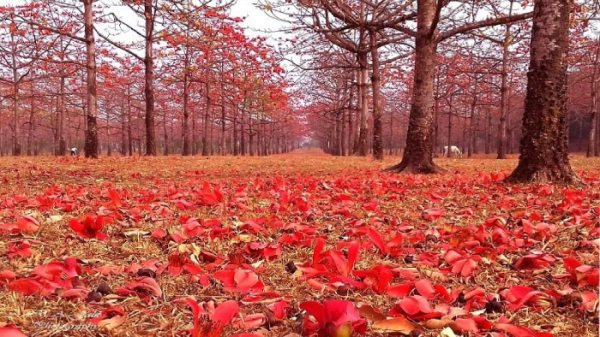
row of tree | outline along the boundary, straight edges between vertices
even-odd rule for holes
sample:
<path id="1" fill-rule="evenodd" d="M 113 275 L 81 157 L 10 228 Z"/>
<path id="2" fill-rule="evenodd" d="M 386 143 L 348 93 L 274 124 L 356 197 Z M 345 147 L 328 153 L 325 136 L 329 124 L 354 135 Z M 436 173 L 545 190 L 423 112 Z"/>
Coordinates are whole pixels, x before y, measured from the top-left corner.
<path id="1" fill-rule="evenodd" d="M 386 145 L 391 153 L 403 148 L 403 160 L 391 170 L 424 173 L 440 171 L 433 159 L 446 145 L 460 145 L 468 156 L 481 149 L 490 154 L 493 143 L 499 159 L 503 159 L 529 131 L 535 130 L 537 139 L 566 140 L 566 124 L 578 125 L 580 144 L 585 131 L 587 154 L 591 156 L 598 153 L 598 64 L 600 37 L 594 36 L 590 24 L 598 18 L 597 4 L 590 1 L 536 1 L 530 5 L 526 1 L 490 0 L 457 4 L 442 0 L 396 1 L 379 0 L 331 1 L 282 1 L 263 1 L 263 7 L 274 17 L 286 22 L 300 36 L 292 51 L 304 57 L 291 61 L 305 74 L 303 86 L 312 88 L 305 106 L 314 136 L 326 151 L 338 155 L 372 153 L 375 158 L 382 159 Z M 535 54 L 552 53 L 553 58 L 538 71 L 549 72 L 546 67 L 555 68 L 569 64 L 569 118 L 564 107 L 555 104 L 566 100 L 566 80 L 549 87 L 531 75 L 538 66 Z M 536 146 L 521 144 L 521 153 L 527 153 L 526 147 L 534 148 L 540 162 L 560 164 L 568 145 L 544 143 L 543 152 L 535 139 Z M 528 113 L 553 106 L 564 115 L 550 126 L 528 117 Z M 561 8 L 565 12 L 545 13 L 546 8 Z M 520 133 L 521 119 L 525 110 L 526 123 Z M 570 49 L 569 59 L 562 57 Z M 551 34 L 541 32 L 554 29 Z"/>
<path id="2" fill-rule="evenodd" d="M 86 157 L 97 157 L 102 149 L 110 153 L 156 155 L 161 148 L 164 154 L 180 153 L 184 155 L 203 154 L 264 155 L 289 151 L 299 146 L 302 133 L 302 122 L 291 109 L 288 87 L 274 50 L 265 43 L 265 38 L 249 38 L 239 24 L 243 21 L 228 14 L 233 3 L 200 2 L 189 0 L 124 0 L 109 3 L 95 0 L 29 1 L 22 6 L 0 7 L 0 153 L 13 155 L 47 153 L 64 155 L 68 147 L 84 147 Z"/>

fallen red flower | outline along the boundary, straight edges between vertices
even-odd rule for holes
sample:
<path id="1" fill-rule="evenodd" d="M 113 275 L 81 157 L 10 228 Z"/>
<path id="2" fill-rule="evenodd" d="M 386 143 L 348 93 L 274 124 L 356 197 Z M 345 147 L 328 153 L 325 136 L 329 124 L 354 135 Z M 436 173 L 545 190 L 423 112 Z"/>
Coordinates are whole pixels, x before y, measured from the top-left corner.
<path id="1" fill-rule="evenodd" d="M 324 333 L 328 336 L 340 336 L 347 332 L 349 336 L 353 332 L 361 334 L 365 333 L 366 329 L 366 321 L 360 317 L 359 311 L 352 302 L 341 300 L 326 300 L 323 304 L 313 301 L 305 302 L 300 304 L 300 308 L 304 310 L 317 321 L 313 323 L 306 315 L 303 324 L 303 329 L 305 334 Z"/>
<path id="2" fill-rule="evenodd" d="M 105 240 L 108 238 L 106 234 L 102 233 L 101 231 L 103 227 L 103 216 L 97 216 L 96 219 L 90 217 L 86 217 L 82 222 L 73 218 L 69 223 L 70 228 L 77 233 L 77 235 L 83 238 L 90 239 Z"/>

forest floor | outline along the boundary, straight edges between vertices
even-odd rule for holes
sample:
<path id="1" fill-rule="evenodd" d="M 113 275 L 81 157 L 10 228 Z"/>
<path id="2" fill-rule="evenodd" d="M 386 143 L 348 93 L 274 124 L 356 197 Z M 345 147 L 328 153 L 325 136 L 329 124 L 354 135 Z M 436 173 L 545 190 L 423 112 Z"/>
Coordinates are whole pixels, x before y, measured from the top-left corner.
<path id="1" fill-rule="evenodd" d="M 500 161 L 479 154 L 475 159 L 437 159 L 447 172 L 430 176 L 401 175 L 381 172 L 400 158 L 390 156 L 382 163 L 363 158 L 332 157 L 311 149 L 264 158 L 204 157 L 182 158 L 177 156 L 150 158 L 103 157 L 96 161 L 70 157 L 0 158 L 0 336 L 98 336 L 169 336 L 190 334 L 194 336 L 286 336 L 318 334 L 322 336 L 377 335 L 388 332 L 429 336 L 477 335 L 514 336 L 598 336 L 598 266 L 600 243 L 600 160 L 573 156 L 571 162 L 584 184 L 572 187 L 503 184 L 502 180 L 516 165 L 516 158 Z"/>

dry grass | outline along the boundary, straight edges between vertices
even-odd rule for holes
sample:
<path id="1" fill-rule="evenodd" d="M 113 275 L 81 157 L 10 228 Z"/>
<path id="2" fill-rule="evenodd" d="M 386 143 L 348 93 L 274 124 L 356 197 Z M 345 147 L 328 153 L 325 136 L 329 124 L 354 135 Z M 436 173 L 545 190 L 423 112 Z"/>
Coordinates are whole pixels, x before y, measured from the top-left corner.
<path id="1" fill-rule="evenodd" d="M 327 250 L 347 236 L 350 224 L 358 220 L 367 222 L 375 217 L 404 220 L 420 228 L 466 227 L 479 225 L 492 216 L 510 217 L 515 211 L 524 209 L 541 213 L 546 219 L 560 227 L 555 238 L 540 241 L 531 249 L 543 249 L 558 256 L 587 238 L 587 232 L 561 225 L 567 215 L 558 214 L 554 206 L 564 198 L 560 191 L 542 199 L 546 206 L 526 206 L 533 189 L 515 189 L 498 183 L 482 184 L 480 174 L 508 172 L 516 166 L 516 158 L 500 161 L 480 156 L 473 159 L 441 159 L 437 161 L 448 172 L 425 178 L 381 173 L 382 169 L 397 163 L 399 158 L 390 156 L 383 162 L 353 157 L 332 157 L 313 150 L 303 150 L 293 154 L 258 158 L 211 157 L 105 158 L 95 161 L 78 158 L 1 158 L 0 163 L 0 224 L 15 222 L 15 214 L 32 216 L 40 222 L 40 230 L 32 235 L 0 233 L 0 270 L 10 270 L 25 276 L 36 266 L 71 256 L 77 257 L 87 269 L 105 265 L 126 267 L 152 259 L 166 263 L 169 254 L 179 249 L 176 243 L 160 243 L 146 235 L 123 235 L 131 230 L 150 231 L 157 228 L 173 231 L 181 228 L 179 216 L 188 215 L 201 219 L 219 218 L 226 227 L 248 220 L 276 216 L 285 223 L 296 222 L 316 227 L 319 234 L 327 236 Z M 0 321 L 16 325 L 29 334 L 37 336 L 157 335 L 170 336 L 191 327 L 191 315 L 187 306 L 179 300 L 188 296 L 219 302 L 229 299 L 239 300 L 242 296 L 224 291 L 219 284 L 203 287 L 183 275 L 175 277 L 165 272 L 156 278 L 164 295 L 147 304 L 136 296 L 127 297 L 109 296 L 97 303 L 20 295 L 0 286 Z M 386 312 L 395 304 L 387 295 L 351 291 L 346 296 L 317 291 L 284 270 L 288 262 L 304 263 L 312 259 L 312 248 L 285 247 L 281 256 L 273 261 L 263 261 L 259 275 L 267 291 L 277 292 L 296 307 L 289 319 L 270 328 L 254 330 L 272 337 L 300 331 L 301 315 L 296 308 L 301 301 L 346 298 L 357 303 L 365 302 Z M 450 275 L 442 283 L 447 289 L 483 287 L 490 294 L 515 284 L 528 285 L 540 290 L 562 289 L 569 281 L 553 279 L 551 275 L 566 272 L 561 262 L 541 272 L 516 271 L 500 259 L 479 266 L 478 274 L 466 282 Z M 598 336 L 598 323 L 576 310 L 567 308 L 552 308 L 545 311 L 523 310 L 506 314 L 514 323 L 536 330 L 550 331 L 557 336 Z M 263 234 L 235 232 L 231 238 L 211 240 L 202 237 L 194 241 L 203 251 L 213 252 L 229 260 L 241 251 L 246 241 L 275 242 L 282 236 L 281 230 L 269 229 Z M 244 191 L 247 196 L 239 200 L 250 209 L 244 211 L 234 204 L 223 206 L 199 206 L 194 210 L 179 210 L 172 195 L 180 191 L 189 200 L 194 199 L 188 194 L 201 190 L 204 180 L 219 186 L 227 201 L 235 201 L 237 192 Z M 68 226 L 68 220 L 102 211 L 103 207 L 111 210 L 116 221 L 107 228 L 108 241 L 82 240 Z M 600 207 L 600 160 L 574 156 L 571 164 L 589 185 L 576 188 L 583 190 L 583 205 Z M 270 191 L 276 176 L 283 177 L 291 197 L 304 196 L 316 212 L 310 217 L 294 209 L 274 211 L 270 206 L 277 198 Z M 128 314 L 125 323 L 110 331 L 87 325 L 87 318 L 96 315 L 110 304 L 122 305 Z M 426 270 L 439 271 L 436 267 L 410 266 L 396 258 L 379 256 L 373 252 L 362 254 L 356 269 L 365 269 L 384 263 L 404 267 L 416 267 L 424 278 L 430 275 Z M 109 277 L 85 273 L 80 277 L 84 288 L 94 289 L 104 280 L 115 290 L 133 279 L 135 275 L 123 272 Z M 8 258 L 6 244 L 24 236 L 32 242 L 33 255 L 26 258 Z M 53 205 L 41 208 L 35 199 L 47 197 L 54 200 L 66 196 L 70 197 L 75 208 L 69 213 Z M 335 214 L 339 207 L 330 196 L 343 193 L 353 198 L 349 216 Z M 421 210 L 441 206 L 447 211 L 442 218 L 433 222 L 420 218 Z M 109 189 L 119 190 L 125 206 L 115 210 L 105 192 Z M 266 312 L 265 302 L 243 305 L 243 314 Z M 379 200 L 379 211 L 367 212 L 361 204 L 373 199 Z M 598 265 L 598 250 L 581 254 L 589 263 Z M 440 251 L 436 243 L 430 242 L 417 248 L 422 251 Z M 515 204 L 507 209 L 501 206 L 504 196 L 514 198 Z M 474 208 L 473 217 L 460 216 L 458 211 L 466 207 Z M 161 216 L 154 213 L 162 206 L 168 207 L 174 214 Z M 431 192 L 448 193 L 442 201 L 431 200 Z M 490 203 L 477 204 L 475 196 L 489 195 Z M 506 254 L 505 259 L 512 261 L 529 250 L 524 250 L 517 254 Z M 143 209 L 138 219 L 130 213 L 135 206 Z M 407 187 L 402 193 L 389 189 L 387 185 Z M 246 257 L 248 263 L 257 263 L 261 259 Z M 382 226 L 379 231 L 386 233 L 393 229 Z M 60 220 L 53 222 L 49 216 L 62 216 Z M 427 335 L 436 336 L 438 331 L 429 331 Z M 492 322 L 498 315 L 487 315 Z"/>

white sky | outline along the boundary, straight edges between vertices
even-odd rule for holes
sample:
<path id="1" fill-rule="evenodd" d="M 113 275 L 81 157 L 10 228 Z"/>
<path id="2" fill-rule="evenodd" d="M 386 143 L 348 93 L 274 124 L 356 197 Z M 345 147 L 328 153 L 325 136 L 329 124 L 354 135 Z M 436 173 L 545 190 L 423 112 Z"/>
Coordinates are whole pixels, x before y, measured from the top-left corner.
<path id="1" fill-rule="evenodd" d="M 242 27 L 246 28 L 247 34 L 252 37 L 257 36 L 265 36 L 269 37 L 270 34 L 264 32 L 269 31 L 276 30 L 281 27 L 281 22 L 278 21 L 270 17 L 255 6 L 256 0 L 237 0 L 237 3 L 233 6 L 231 15 L 235 17 L 245 17 L 245 21 L 242 23 Z M 0 5 L 5 6 L 22 5 L 28 2 L 25 0 L 0 0 Z M 125 17 L 129 16 L 128 10 L 122 14 Z"/>

